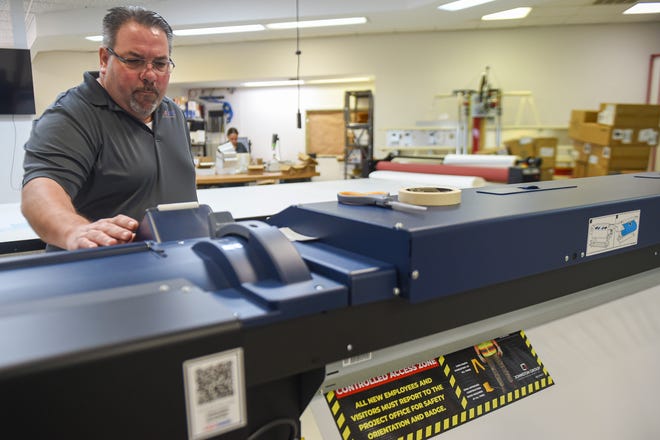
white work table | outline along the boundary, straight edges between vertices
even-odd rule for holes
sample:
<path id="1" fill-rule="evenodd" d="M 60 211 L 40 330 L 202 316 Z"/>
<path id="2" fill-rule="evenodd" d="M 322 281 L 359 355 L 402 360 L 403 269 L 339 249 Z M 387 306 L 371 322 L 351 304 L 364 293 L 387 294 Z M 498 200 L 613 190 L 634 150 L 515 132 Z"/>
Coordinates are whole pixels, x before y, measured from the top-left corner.
<path id="1" fill-rule="evenodd" d="M 204 189 L 197 190 L 199 203 L 209 205 L 213 211 L 229 211 L 236 220 L 251 218 L 263 218 L 277 213 L 292 205 L 336 200 L 338 191 L 386 191 L 396 195 L 399 189 L 420 184 L 420 181 L 409 180 L 358 179 L 247 186 Z M 10 243 L 37 240 L 37 236 L 20 212 L 20 202 L 0 204 L 0 243 Z M 472 178 L 458 179 L 454 176 L 435 175 L 430 182 L 425 179 L 424 184 L 428 185 L 432 182 L 436 185 L 451 186 L 462 188 L 471 187 L 475 182 Z"/>
<path id="2" fill-rule="evenodd" d="M 361 179 L 292 183 L 262 186 L 250 186 L 206 189 L 198 190 L 199 203 L 208 205 L 215 211 L 229 211 L 235 219 L 248 218 L 261 218 L 275 214 L 292 205 L 317 202 L 336 201 L 338 192 L 343 191 L 367 192 L 374 191 L 385 191 L 396 195 L 400 189 L 421 184 L 419 182 L 373 179 Z M 455 186 L 443 183 L 443 181 L 455 183 L 440 176 L 434 185 Z M 456 186 L 463 189 L 467 186 Z"/>
<path id="3" fill-rule="evenodd" d="M 0 243 L 9 242 L 38 239 L 36 234 L 29 225 L 25 218 L 22 216 L 20 208 L 20 203 L 16 202 L 17 203 L 10 203 L 0 204 Z"/>

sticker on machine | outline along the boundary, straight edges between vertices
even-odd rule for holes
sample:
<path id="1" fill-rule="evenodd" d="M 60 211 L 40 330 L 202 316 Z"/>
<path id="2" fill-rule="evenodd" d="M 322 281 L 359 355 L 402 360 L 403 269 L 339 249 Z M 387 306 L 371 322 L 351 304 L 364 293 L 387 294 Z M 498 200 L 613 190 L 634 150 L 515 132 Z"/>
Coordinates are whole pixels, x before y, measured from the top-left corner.
<path id="1" fill-rule="evenodd" d="M 505 336 L 485 341 L 452 353 L 410 365 L 401 369 L 369 378 L 360 382 L 330 391 L 325 394 L 325 399 L 331 412 L 340 436 L 344 440 L 427 440 L 552 386 L 555 383 L 522 330 Z"/>
<path id="2" fill-rule="evenodd" d="M 638 244 L 638 239 L 640 224 L 640 210 L 637 210 L 604 216 L 589 219 L 589 225 L 586 250 L 586 256 L 599 254 Z"/>
<path id="3" fill-rule="evenodd" d="M 242 348 L 238 348 L 199 358 L 188 360 L 183 363 L 186 403 L 188 418 L 188 424 L 189 440 L 199 440 L 209 438 L 225 432 L 234 430 L 245 426 L 247 422 L 245 380 Z"/>

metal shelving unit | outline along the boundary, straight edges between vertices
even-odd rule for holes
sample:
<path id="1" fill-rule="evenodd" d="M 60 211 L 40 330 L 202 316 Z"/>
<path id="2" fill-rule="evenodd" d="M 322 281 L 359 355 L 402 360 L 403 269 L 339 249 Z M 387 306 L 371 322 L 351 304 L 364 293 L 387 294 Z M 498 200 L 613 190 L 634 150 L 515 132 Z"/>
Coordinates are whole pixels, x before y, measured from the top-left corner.
<path id="1" fill-rule="evenodd" d="M 367 177 L 369 172 L 370 164 L 373 159 L 373 121 L 374 117 L 373 110 L 373 93 L 369 90 L 363 91 L 346 91 L 344 107 L 345 133 L 344 178 Z"/>

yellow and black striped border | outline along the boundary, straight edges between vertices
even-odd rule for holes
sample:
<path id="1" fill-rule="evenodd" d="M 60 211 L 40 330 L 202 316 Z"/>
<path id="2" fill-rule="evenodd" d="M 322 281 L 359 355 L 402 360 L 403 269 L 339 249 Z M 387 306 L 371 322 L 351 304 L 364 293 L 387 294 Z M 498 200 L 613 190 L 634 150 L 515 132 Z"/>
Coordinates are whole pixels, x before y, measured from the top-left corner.
<path id="1" fill-rule="evenodd" d="M 550 377 L 548 372 L 538 356 L 538 355 L 532 346 L 524 331 L 520 329 L 519 333 L 529 350 L 538 364 L 541 368 L 543 372 L 546 377 L 550 382 L 551 385 L 552 383 L 552 378 Z"/>
<path id="2" fill-rule="evenodd" d="M 534 350 L 525 333 L 521 330 L 520 335 L 536 361 L 541 368 L 545 377 L 516 390 L 512 391 L 471 408 L 467 408 L 468 402 L 459 386 L 450 368 L 447 364 L 444 356 L 440 356 L 438 360 L 440 367 L 447 378 L 453 390 L 457 400 L 463 409 L 460 413 L 451 416 L 403 436 L 397 438 L 397 440 L 424 440 L 435 436 L 516 401 L 546 388 L 554 384 L 545 367 Z M 325 396 L 329 407 L 340 433 L 342 440 L 355 440 L 347 423 L 338 400 L 334 392 L 330 391 Z"/>
<path id="3" fill-rule="evenodd" d="M 539 380 L 524 387 L 505 394 L 472 408 L 464 410 L 459 413 L 418 430 L 405 436 L 398 437 L 398 440 L 423 440 L 442 433 L 502 407 L 547 387 L 553 384 L 552 378 L 548 377 Z"/>
<path id="4" fill-rule="evenodd" d="M 450 367 L 447 364 L 444 356 L 439 356 L 438 360 L 440 367 L 445 376 L 448 380 L 451 387 L 454 391 L 455 396 L 457 401 L 464 410 L 466 409 L 468 402 L 461 389 L 457 384 L 455 377 L 451 371 Z"/>
<path id="5" fill-rule="evenodd" d="M 354 439 L 351 436 L 350 426 L 346 423 L 346 419 L 344 415 L 341 411 L 341 408 L 338 400 L 334 392 L 330 390 L 325 396 L 331 412 L 338 428 L 341 436 L 343 440 Z"/>

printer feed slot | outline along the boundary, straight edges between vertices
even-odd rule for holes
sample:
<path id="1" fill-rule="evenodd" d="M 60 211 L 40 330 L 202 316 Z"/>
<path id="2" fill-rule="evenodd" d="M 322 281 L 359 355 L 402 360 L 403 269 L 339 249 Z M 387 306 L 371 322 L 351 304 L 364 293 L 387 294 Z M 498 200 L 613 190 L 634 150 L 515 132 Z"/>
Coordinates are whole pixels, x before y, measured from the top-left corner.
<path id="1" fill-rule="evenodd" d="M 577 188 L 577 185 L 571 185 L 555 187 L 544 187 L 537 184 L 530 184 L 532 185 L 516 186 L 488 187 L 475 191 L 478 193 L 494 195 L 507 195 L 522 194 L 534 192 L 557 190 L 561 190 Z"/>

